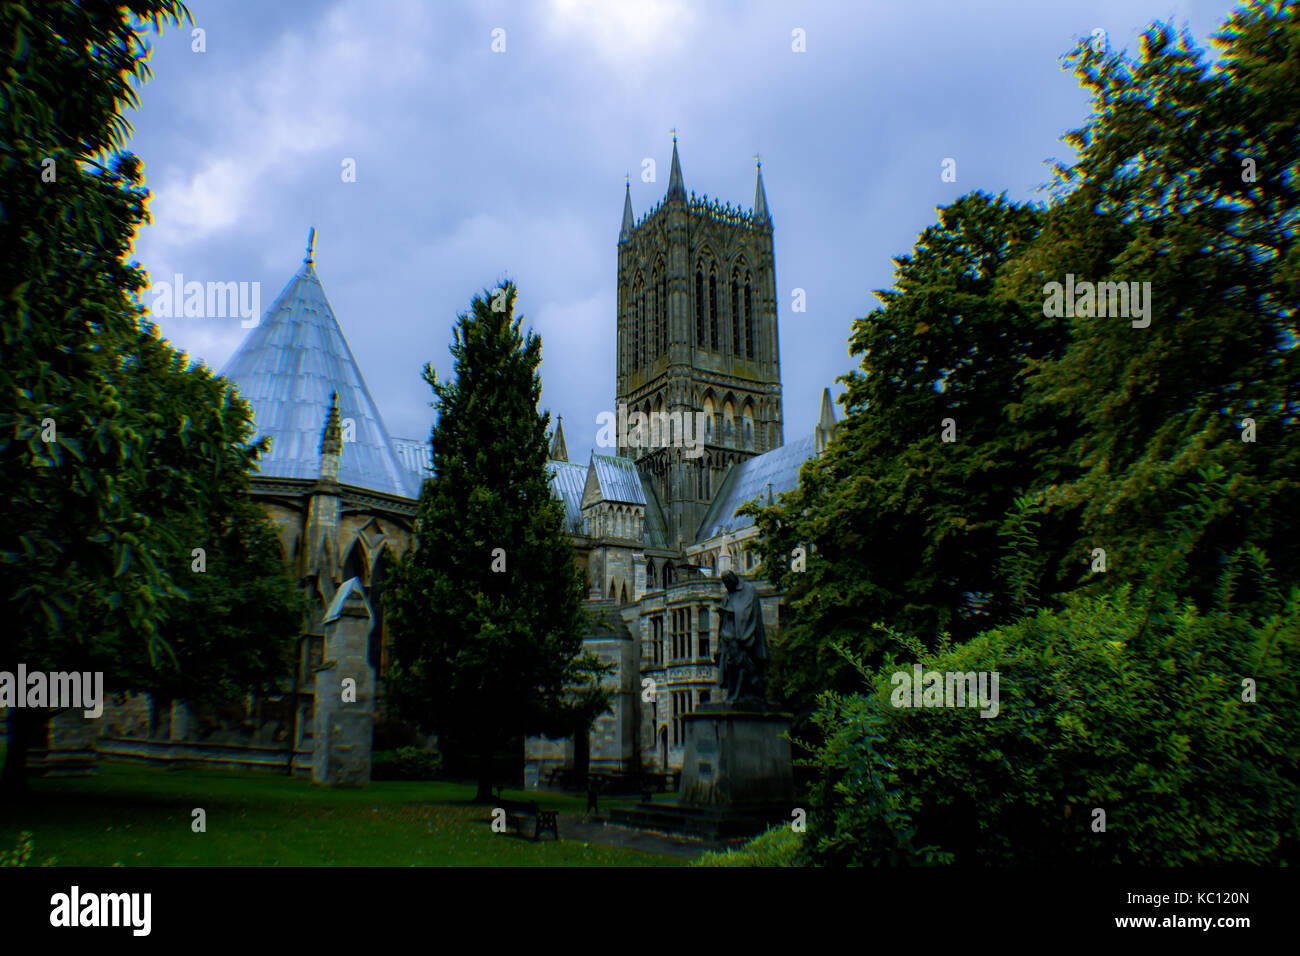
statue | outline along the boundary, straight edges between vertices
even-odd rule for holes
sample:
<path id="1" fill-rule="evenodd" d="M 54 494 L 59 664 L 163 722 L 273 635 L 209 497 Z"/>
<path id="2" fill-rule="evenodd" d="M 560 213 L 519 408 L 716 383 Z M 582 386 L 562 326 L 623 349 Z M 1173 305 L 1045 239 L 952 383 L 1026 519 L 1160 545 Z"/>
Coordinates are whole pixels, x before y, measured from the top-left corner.
<path id="1" fill-rule="evenodd" d="M 730 568 L 720 576 L 727 590 L 719 609 L 719 651 L 715 659 L 719 667 L 717 682 L 723 688 L 727 703 L 745 701 L 765 702 L 764 672 L 768 656 L 761 604 L 757 591 L 750 582 L 741 580 Z"/>

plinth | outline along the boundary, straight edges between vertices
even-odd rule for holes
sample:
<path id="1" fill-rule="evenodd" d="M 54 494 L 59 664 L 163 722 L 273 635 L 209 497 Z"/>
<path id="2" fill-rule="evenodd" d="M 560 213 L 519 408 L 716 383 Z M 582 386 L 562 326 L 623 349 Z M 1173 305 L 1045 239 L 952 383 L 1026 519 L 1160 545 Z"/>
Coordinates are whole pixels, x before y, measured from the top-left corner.
<path id="1" fill-rule="evenodd" d="M 790 742 L 786 739 L 791 716 L 761 704 L 749 705 L 724 702 L 711 702 L 700 705 L 695 712 L 683 716 L 685 739 L 679 803 L 691 806 L 761 810 L 781 807 L 787 810 L 794 799 Z"/>

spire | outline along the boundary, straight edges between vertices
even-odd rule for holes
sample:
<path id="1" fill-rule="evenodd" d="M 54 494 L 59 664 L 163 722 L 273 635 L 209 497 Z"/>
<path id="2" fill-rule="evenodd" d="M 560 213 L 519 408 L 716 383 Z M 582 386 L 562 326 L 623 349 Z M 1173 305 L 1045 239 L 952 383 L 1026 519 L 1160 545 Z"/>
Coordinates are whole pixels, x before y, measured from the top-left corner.
<path id="1" fill-rule="evenodd" d="M 557 419 L 557 426 L 553 438 L 549 455 L 550 460 L 557 461 L 568 462 L 568 458 L 567 449 L 562 428 L 562 415 Z"/>
<path id="2" fill-rule="evenodd" d="M 754 218 L 761 221 L 771 222 L 761 170 L 761 163 L 756 156 L 757 174 L 754 208 Z"/>
<path id="3" fill-rule="evenodd" d="M 311 227 L 309 235 L 309 238 L 304 259 L 304 264 L 311 265 L 314 261 L 314 243 L 316 232 L 315 228 Z"/>
<path id="4" fill-rule="evenodd" d="M 338 482 L 340 470 L 342 447 L 342 433 L 338 402 L 338 395 L 336 391 L 331 393 L 331 404 L 323 431 L 320 449 L 321 458 L 320 478 Z"/>
<path id="5" fill-rule="evenodd" d="M 676 130 L 673 130 L 673 150 L 671 164 L 670 179 L 666 199 L 687 199 L 678 155 Z"/>
<path id="6" fill-rule="evenodd" d="M 814 446 L 816 454 L 821 454 L 825 449 L 833 437 L 837 426 L 831 396 L 828 388 L 824 388 L 821 403 L 820 415 L 818 424 L 814 430 Z"/>
<path id="7" fill-rule="evenodd" d="M 625 182 L 625 202 L 622 220 L 622 224 L 619 237 L 620 242 L 630 238 L 634 225 L 633 212 L 630 197 L 630 180 Z"/>

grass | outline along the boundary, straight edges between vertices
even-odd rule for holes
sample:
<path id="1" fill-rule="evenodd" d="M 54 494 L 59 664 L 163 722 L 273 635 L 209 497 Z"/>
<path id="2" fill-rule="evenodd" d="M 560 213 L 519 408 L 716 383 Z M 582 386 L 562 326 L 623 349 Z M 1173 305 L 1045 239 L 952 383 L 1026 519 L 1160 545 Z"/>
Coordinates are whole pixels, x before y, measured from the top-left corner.
<path id="1" fill-rule="evenodd" d="M 101 761 L 97 776 L 31 780 L 34 800 L 22 806 L 0 806 L 0 849 L 13 849 L 22 830 L 34 833 L 36 863 L 55 856 L 59 865 L 123 866 L 617 866 L 674 865 L 681 861 L 620 847 L 546 837 L 537 842 L 491 831 L 489 806 L 471 805 L 473 786 L 442 782 L 378 782 L 363 790 L 330 790 L 312 786 L 309 781 L 269 775 L 159 768 Z M 506 790 L 505 799 L 534 800 L 544 808 L 579 814 L 585 809 L 585 797 Z M 191 827 L 195 807 L 206 811 L 206 833 L 194 833 Z"/>

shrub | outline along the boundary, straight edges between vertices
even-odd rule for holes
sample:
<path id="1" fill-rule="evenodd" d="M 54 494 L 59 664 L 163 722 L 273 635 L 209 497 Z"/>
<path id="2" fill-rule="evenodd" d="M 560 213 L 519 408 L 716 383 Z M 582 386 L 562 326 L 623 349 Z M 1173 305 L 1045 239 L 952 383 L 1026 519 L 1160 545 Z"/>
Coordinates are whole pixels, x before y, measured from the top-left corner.
<path id="1" fill-rule="evenodd" d="M 794 832 L 787 824 L 774 827 L 738 848 L 704 854 L 692 865 L 704 867 L 789 867 L 799 865 L 798 859 L 803 841 L 803 834 Z"/>
<path id="2" fill-rule="evenodd" d="M 433 780 L 440 770 L 442 762 L 440 753 L 411 746 L 407 746 L 395 750 L 377 751 L 372 756 L 371 780 Z"/>
<path id="3" fill-rule="evenodd" d="M 1258 620 L 1167 603 L 1150 608 L 1127 587 L 1111 595 L 1073 598 L 1060 611 L 1046 611 L 930 654 L 912 641 L 913 661 L 890 660 L 869 678 L 868 694 L 825 695 L 815 718 L 827 737 L 814 756 L 819 777 L 806 841 L 811 861 L 829 864 L 939 863 L 1200 865 L 1226 863 L 1279 864 L 1295 860 L 1300 817 L 1298 778 L 1300 708 L 1294 679 L 1300 623 L 1300 590 L 1276 614 Z M 1000 713 L 986 719 L 974 708 L 907 709 L 891 705 L 892 675 L 918 661 L 926 671 L 998 671 Z M 1245 679 L 1255 681 L 1255 702 L 1246 702 Z M 1105 810 L 1105 830 L 1099 833 L 1095 809 Z"/>

